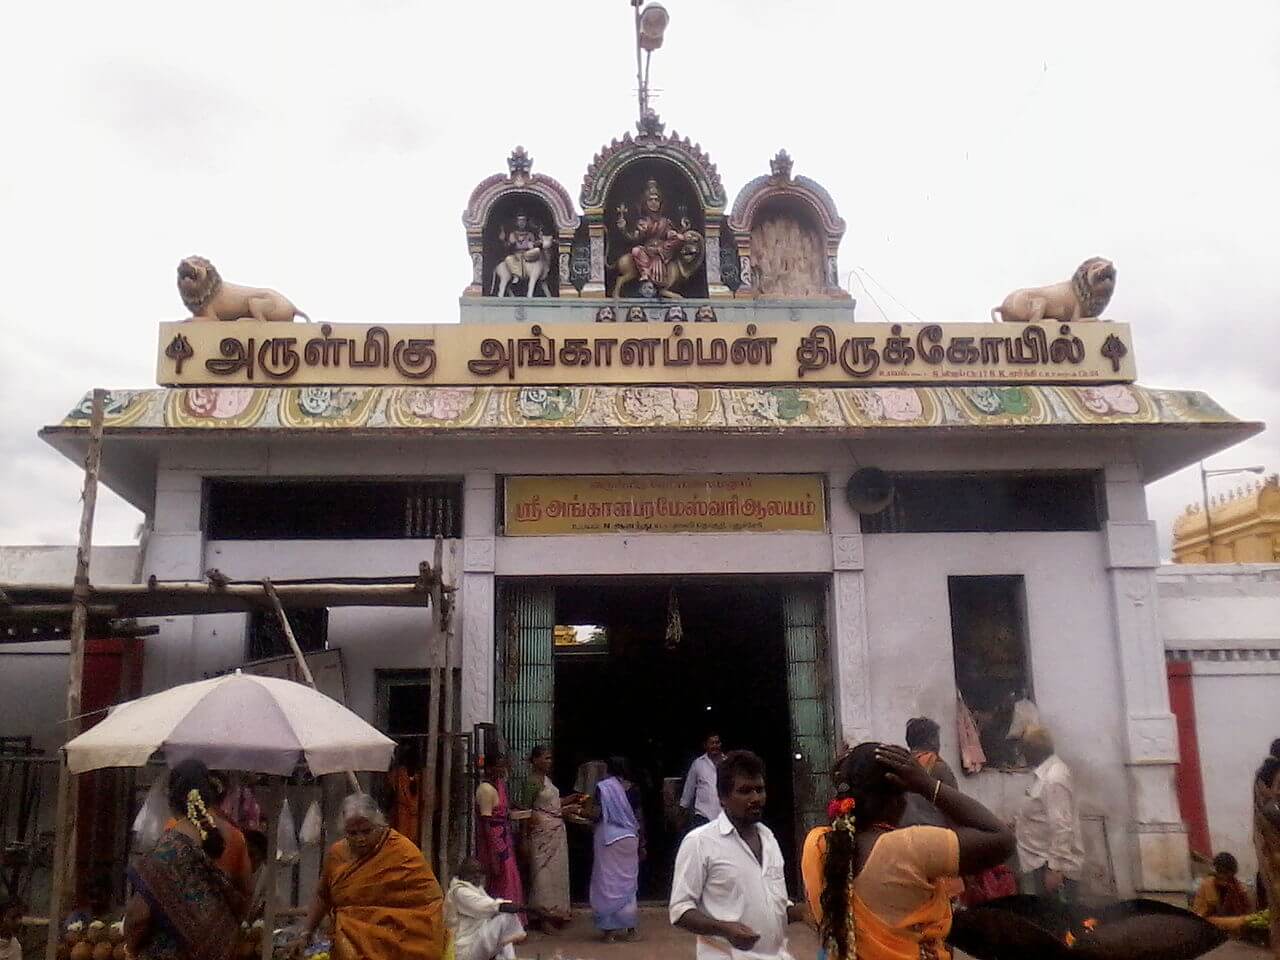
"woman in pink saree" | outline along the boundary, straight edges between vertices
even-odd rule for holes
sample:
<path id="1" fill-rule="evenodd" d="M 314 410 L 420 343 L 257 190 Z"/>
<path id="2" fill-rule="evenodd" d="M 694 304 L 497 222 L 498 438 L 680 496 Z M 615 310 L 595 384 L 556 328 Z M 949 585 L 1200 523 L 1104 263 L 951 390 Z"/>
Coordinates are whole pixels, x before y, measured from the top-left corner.
<path id="1" fill-rule="evenodd" d="M 485 888 L 492 897 L 517 903 L 524 903 L 523 889 L 518 866 L 507 786 L 508 760 L 498 755 L 487 769 L 486 778 L 479 786 L 476 793 L 476 857 L 484 868 L 486 876 Z"/>

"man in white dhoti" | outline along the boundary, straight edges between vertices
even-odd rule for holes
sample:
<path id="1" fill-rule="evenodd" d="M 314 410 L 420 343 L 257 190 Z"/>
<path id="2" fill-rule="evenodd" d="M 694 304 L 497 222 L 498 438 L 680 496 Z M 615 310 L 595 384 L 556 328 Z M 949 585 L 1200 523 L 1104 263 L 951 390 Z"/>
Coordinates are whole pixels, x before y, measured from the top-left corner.
<path id="1" fill-rule="evenodd" d="M 456 960 L 516 960 L 514 945 L 524 941 L 526 933 L 516 914 L 526 909 L 521 905 L 491 897 L 484 889 L 485 871 L 477 860 L 469 858 L 460 864 L 456 876 L 451 880 L 444 904 L 445 922 L 453 941 Z"/>

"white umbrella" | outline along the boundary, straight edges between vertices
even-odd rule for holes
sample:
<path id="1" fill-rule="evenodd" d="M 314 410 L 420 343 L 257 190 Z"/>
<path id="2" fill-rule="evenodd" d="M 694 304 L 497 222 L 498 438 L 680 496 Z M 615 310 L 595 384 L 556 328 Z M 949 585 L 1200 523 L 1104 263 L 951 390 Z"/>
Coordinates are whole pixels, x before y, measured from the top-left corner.
<path id="1" fill-rule="evenodd" d="M 74 774 L 107 767 L 143 767 L 152 755 L 162 749 L 170 766 L 188 758 L 198 758 L 210 768 L 288 775 L 303 763 L 317 776 L 346 770 L 388 770 L 396 744 L 343 705 L 310 688 L 289 680 L 237 673 L 183 685 L 117 706 L 103 721 L 66 744 L 68 768 Z"/>

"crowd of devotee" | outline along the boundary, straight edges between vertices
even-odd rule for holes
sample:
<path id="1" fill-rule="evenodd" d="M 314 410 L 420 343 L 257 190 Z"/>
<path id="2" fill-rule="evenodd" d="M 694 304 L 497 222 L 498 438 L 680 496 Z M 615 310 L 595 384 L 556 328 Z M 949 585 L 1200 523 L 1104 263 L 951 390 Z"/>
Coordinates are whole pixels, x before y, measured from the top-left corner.
<path id="1" fill-rule="evenodd" d="M 796 924 L 815 931 L 823 960 L 946 958 L 957 945 L 975 957 L 1023 957 L 1029 931 L 1062 928 L 1053 941 L 1067 948 L 1088 937 L 1093 956 L 1131 956 L 1135 940 L 1182 957 L 1213 947 L 1227 936 L 1274 948 L 1280 944 L 1270 910 L 1280 887 L 1280 740 L 1273 742 L 1252 783 L 1258 876 L 1242 879 L 1237 856 L 1226 850 L 1214 855 L 1183 906 L 1137 900 L 1107 906 L 1084 890 L 1085 852 L 1073 773 L 1042 725 L 1022 730 L 1019 747 L 1032 773 L 1016 814 L 1006 821 L 964 791 L 940 753 L 939 724 L 921 716 L 907 723 L 904 746 L 872 742 L 842 748 L 832 771 L 826 822 L 809 832 L 793 865 L 768 823 L 770 771 L 751 749 L 725 750 L 719 733 L 708 734 L 678 793 L 680 830 L 666 907 L 669 923 L 686 935 L 697 959 L 806 957 L 793 943 Z M 600 945 L 644 940 L 638 889 L 647 858 L 645 816 L 632 769 L 624 757 L 610 757 L 589 791 L 561 792 L 552 781 L 551 747 L 538 745 L 529 756 L 528 775 L 515 785 L 507 756 L 493 757 L 475 794 L 473 851 L 454 864 L 444 888 L 413 838 L 397 829 L 371 795 L 353 792 L 340 805 L 341 837 L 324 853 L 313 901 L 280 943 L 280 955 L 312 957 L 443 960 L 514 960 L 535 929 L 551 948 L 572 921 L 570 830 L 592 838 L 588 910 Z M 266 845 L 261 830 L 239 826 L 225 776 L 188 759 L 168 772 L 166 794 L 170 816 L 157 842 L 131 859 L 118 955 L 149 960 L 218 960 L 247 955 L 238 932 L 263 916 Z M 0 911 L 0 960 L 20 960 L 21 902 Z M 403 801 L 412 791 L 389 777 L 395 823 L 405 827 Z"/>

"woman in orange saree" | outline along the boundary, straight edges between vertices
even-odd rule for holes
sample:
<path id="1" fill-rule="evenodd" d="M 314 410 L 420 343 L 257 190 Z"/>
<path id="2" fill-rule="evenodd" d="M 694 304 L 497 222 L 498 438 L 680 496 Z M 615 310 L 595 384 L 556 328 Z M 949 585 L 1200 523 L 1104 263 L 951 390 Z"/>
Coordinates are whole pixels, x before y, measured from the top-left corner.
<path id="1" fill-rule="evenodd" d="M 332 956 L 337 960 L 440 960 L 444 950 L 443 893 L 432 871 L 414 842 L 387 826 L 384 816 L 368 795 L 358 794 L 347 797 L 341 809 L 346 837 L 333 845 L 326 854 L 316 898 L 307 916 L 305 934 L 308 941 L 326 914 L 333 917 Z"/>
<path id="2" fill-rule="evenodd" d="M 851 750 L 835 767 L 836 797 L 828 808 L 832 826 L 812 830 L 805 842 L 802 867 L 807 899 L 820 928 L 827 960 L 944 960 L 951 956 L 946 941 L 951 925 L 951 908 L 946 879 L 991 867 L 1012 855 L 1015 840 L 1007 827 L 978 802 L 930 776 L 904 748 L 866 742 Z M 954 829 L 931 826 L 898 827 L 909 791 L 925 798 L 945 814 Z"/>

